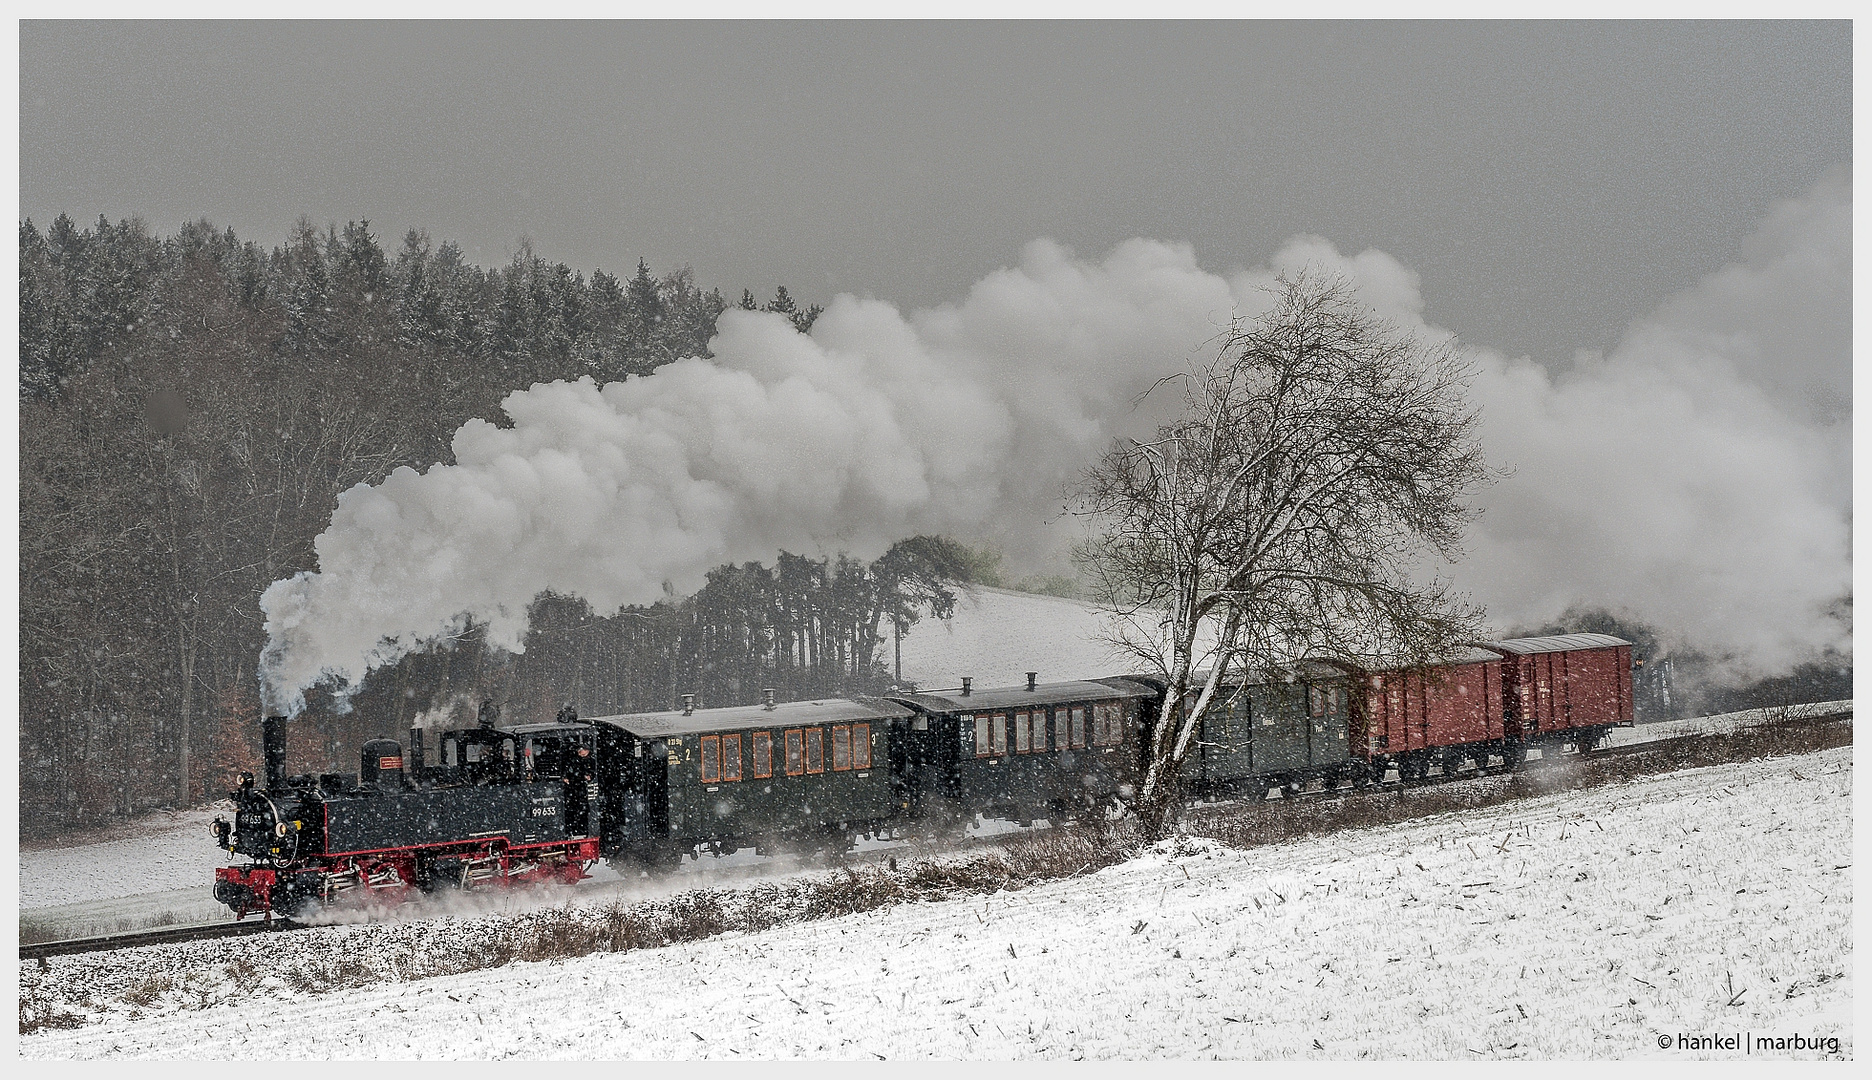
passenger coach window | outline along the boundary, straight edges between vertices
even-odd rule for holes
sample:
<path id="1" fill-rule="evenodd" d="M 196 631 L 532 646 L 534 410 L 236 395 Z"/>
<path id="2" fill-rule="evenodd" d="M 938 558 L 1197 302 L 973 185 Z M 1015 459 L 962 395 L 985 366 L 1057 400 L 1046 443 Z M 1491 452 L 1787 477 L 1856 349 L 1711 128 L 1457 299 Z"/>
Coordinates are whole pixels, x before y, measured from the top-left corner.
<path id="1" fill-rule="evenodd" d="M 984 715 L 979 715 L 974 718 L 975 734 L 975 757 L 989 757 L 991 753 L 990 719 Z"/>
<path id="2" fill-rule="evenodd" d="M 852 725 L 851 731 L 852 747 L 852 764 L 855 769 L 867 769 L 871 767 L 869 724 Z"/>
<path id="3" fill-rule="evenodd" d="M 1015 737 L 1015 752 L 1020 753 L 1028 753 L 1031 747 L 1029 733 L 1030 713 L 1026 711 L 1018 711 L 1013 714 Z"/>
<path id="4" fill-rule="evenodd" d="M 722 736 L 721 743 L 722 765 L 722 777 L 724 781 L 738 781 L 742 779 L 741 737 L 737 735 Z"/>
<path id="5" fill-rule="evenodd" d="M 771 732 L 754 732 L 751 737 L 751 775 L 756 778 L 767 778 L 771 776 L 772 739 Z"/>
<path id="6" fill-rule="evenodd" d="M 803 755 L 804 734 L 802 730 L 796 729 L 785 732 L 786 744 L 786 755 L 785 770 L 787 775 L 799 775 L 804 772 Z"/>
<path id="7" fill-rule="evenodd" d="M 996 756 L 1006 755 L 1007 749 L 1007 714 L 992 714 L 990 718 L 990 741 L 992 754 Z"/>
<path id="8" fill-rule="evenodd" d="M 806 769 L 807 773 L 819 773 L 824 771 L 822 729 L 814 728 L 805 731 Z"/>
<path id="9" fill-rule="evenodd" d="M 841 725 L 832 727 L 832 768 L 836 771 L 845 771 L 851 769 L 851 760 L 850 727 Z"/>
<path id="10" fill-rule="evenodd" d="M 1086 722 L 1086 709 L 1083 705 L 1070 708 L 1070 747 L 1075 748 L 1082 748 L 1087 745 Z"/>
<path id="11" fill-rule="evenodd" d="M 1309 712 L 1312 717 L 1319 717 L 1325 715 L 1326 709 L 1326 700 L 1324 690 L 1317 686 L 1309 686 L 1308 690 Z"/>
<path id="12" fill-rule="evenodd" d="M 703 782 L 710 783 L 720 782 L 720 739 L 715 736 L 706 736 L 701 739 L 701 748 L 700 769 Z"/>

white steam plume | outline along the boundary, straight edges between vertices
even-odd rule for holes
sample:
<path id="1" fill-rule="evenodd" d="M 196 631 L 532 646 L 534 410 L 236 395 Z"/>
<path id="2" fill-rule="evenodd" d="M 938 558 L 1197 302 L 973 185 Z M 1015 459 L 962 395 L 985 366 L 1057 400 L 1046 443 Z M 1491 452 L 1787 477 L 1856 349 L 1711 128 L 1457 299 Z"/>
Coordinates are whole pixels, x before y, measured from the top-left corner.
<path id="1" fill-rule="evenodd" d="M 691 358 L 601 389 L 589 381 L 535 385 L 504 400 L 512 428 L 471 420 L 454 437 L 455 462 L 346 491 L 316 547 L 320 570 L 275 583 L 262 598 L 270 637 L 263 672 L 269 707 L 297 710 L 304 690 L 330 675 L 356 684 L 368 670 L 476 619 L 488 623 L 491 644 L 519 649 L 527 606 L 543 589 L 582 596 L 601 612 L 698 588 L 707 569 L 726 561 L 770 560 L 778 549 L 874 555 L 907 534 L 943 531 L 1045 561 L 1075 534 L 1060 518 L 1061 491 L 1117 433 L 1145 433 L 1179 395 L 1138 396 L 1159 377 L 1210 351 L 1232 317 L 1259 314 L 1274 274 L 1312 266 L 1341 272 L 1380 313 L 1426 332 L 1417 277 L 1382 251 L 1345 256 L 1319 237 L 1299 237 L 1263 268 L 1223 277 L 1201 270 L 1190 247 L 1134 239 L 1094 264 L 1047 240 L 1027 245 L 1019 265 L 986 276 L 961 303 L 905 315 L 879 301 L 839 295 L 805 336 L 774 314 L 724 312 L 710 362 Z M 1605 360 L 1583 354 L 1566 375 L 1482 351 L 1476 391 L 1490 461 L 1517 471 L 1483 496 L 1487 511 L 1455 576 L 1504 623 L 1546 621 L 1576 602 L 1608 607 L 1676 632 L 1755 671 L 1777 671 L 1846 640 L 1823 608 L 1850 592 L 1846 434 L 1849 411 L 1848 202 L 1842 174 L 1800 202 L 1777 208 L 1734 265 L 1643 319 Z"/>

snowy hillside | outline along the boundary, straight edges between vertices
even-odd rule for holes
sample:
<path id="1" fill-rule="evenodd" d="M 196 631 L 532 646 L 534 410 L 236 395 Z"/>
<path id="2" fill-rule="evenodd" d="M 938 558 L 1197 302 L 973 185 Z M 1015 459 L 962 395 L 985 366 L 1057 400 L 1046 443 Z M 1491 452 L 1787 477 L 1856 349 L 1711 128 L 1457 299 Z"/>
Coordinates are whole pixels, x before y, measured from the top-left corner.
<path id="1" fill-rule="evenodd" d="M 555 1057 L 1095 1057 L 1724 1058 L 1740 1055 L 1676 1049 L 1676 1035 L 1720 1032 L 1839 1037 L 1841 1055 L 1852 1055 L 1852 749 L 1682 772 L 1458 814 L 1242 851 L 1185 840 L 1097 873 L 994 896 L 926 903 L 668 947 L 304 996 L 265 976 L 270 948 L 374 955 L 396 941 L 396 926 L 326 927 L 280 939 L 206 943 L 96 960 L 58 957 L 40 978 L 147 979 L 93 1024 L 21 1037 L 23 1056 Z"/>
<path id="2" fill-rule="evenodd" d="M 923 688 L 957 687 L 962 676 L 970 676 L 978 688 L 1024 684 L 1026 671 L 1037 671 L 1041 682 L 1062 681 L 1110 676 L 1131 668 L 1099 638 L 1110 618 L 1092 604 L 1068 599 L 977 586 L 959 590 L 954 618 L 946 621 L 926 618 L 911 628 L 902 643 L 903 678 Z"/>

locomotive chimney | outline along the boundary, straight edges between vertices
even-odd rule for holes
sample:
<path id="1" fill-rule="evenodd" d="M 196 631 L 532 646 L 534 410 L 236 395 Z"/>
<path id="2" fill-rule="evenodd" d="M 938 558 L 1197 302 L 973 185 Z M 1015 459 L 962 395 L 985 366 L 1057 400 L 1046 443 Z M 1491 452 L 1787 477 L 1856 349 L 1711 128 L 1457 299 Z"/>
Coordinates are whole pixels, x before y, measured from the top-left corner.
<path id="1" fill-rule="evenodd" d="M 683 715 L 687 716 L 693 714 L 696 694 L 691 693 L 682 695 L 683 703 Z"/>
<path id="2" fill-rule="evenodd" d="M 409 730 L 409 748 L 407 764 L 411 779 L 419 779 L 425 764 L 425 738 L 423 728 L 412 726 Z"/>
<path id="3" fill-rule="evenodd" d="M 1032 692 L 1036 690 L 1037 676 L 1037 672 L 1030 671 L 1025 673 L 1027 678 L 1027 683 L 1026 690 Z"/>
<path id="4" fill-rule="evenodd" d="M 962 685 L 961 690 L 961 696 L 970 696 L 971 691 L 972 677 L 963 676 L 961 680 Z"/>
<path id="5" fill-rule="evenodd" d="M 764 702 L 764 709 L 767 711 L 772 711 L 776 708 L 775 703 L 776 690 L 773 688 L 763 688 Z"/>
<path id="6" fill-rule="evenodd" d="M 283 716 L 269 716 L 263 720 L 263 752 L 266 789 L 271 792 L 281 790 L 284 786 L 285 775 L 286 729 L 287 718 Z"/>

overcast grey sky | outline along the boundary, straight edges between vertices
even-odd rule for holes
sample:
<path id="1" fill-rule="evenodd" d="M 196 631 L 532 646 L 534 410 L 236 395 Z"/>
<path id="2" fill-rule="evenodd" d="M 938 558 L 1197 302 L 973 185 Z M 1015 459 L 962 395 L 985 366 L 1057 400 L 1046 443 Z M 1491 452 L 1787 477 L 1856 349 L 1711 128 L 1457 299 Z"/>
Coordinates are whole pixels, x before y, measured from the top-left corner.
<path id="1" fill-rule="evenodd" d="M 1053 237 L 1091 258 L 1131 236 L 1188 242 L 1215 272 L 1263 263 L 1289 235 L 1316 232 L 1348 252 L 1377 245 L 1421 274 L 1427 317 L 1476 344 L 1563 361 L 1578 347 L 1608 348 L 1627 323 L 1730 259 L 1773 201 L 1804 195 L 1829 165 L 1850 164 L 1850 24 L 433 24 L 36 24 L 21 25 L 20 216 L 143 217 L 162 234 L 202 215 L 272 246 L 301 213 L 319 222 L 369 219 L 388 249 L 412 226 L 458 242 L 483 266 L 505 261 L 524 234 L 542 255 L 583 269 L 692 266 L 700 283 L 767 296 L 780 281 L 811 302 L 848 290 L 915 307 L 955 299 L 1035 237 Z"/>

